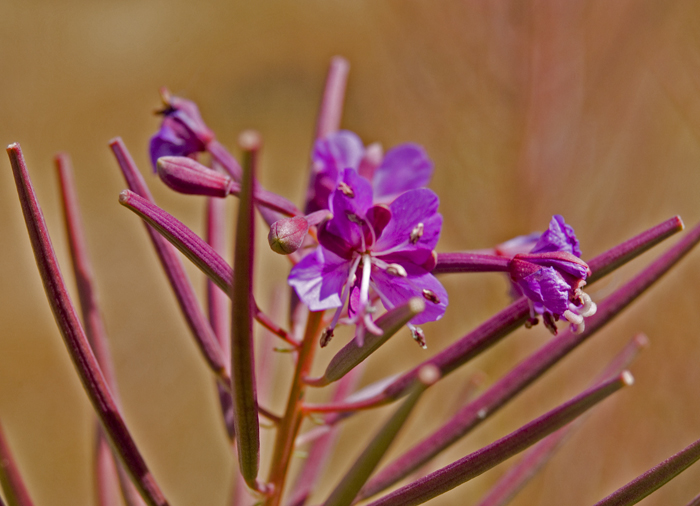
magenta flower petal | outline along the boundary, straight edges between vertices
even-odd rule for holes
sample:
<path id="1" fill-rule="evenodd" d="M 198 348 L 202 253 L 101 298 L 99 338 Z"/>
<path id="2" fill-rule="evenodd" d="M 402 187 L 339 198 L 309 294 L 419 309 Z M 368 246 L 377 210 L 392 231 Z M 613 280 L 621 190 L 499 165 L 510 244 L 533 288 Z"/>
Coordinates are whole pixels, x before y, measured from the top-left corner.
<path id="1" fill-rule="evenodd" d="M 336 188 L 343 172 L 347 167 L 357 171 L 364 154 L 364 145 L 357 135 L 349 131 L 341 131 L 316 141 L 312 155 L 314 175 L 312 177 L 312 189 L 313 195 L 309 201 L 307 212 L 328 208 L 329 199 Z"/>
<path id="2" fill-rule="evenodd" d="M 419 297 L 426 301 L 425 310 L 411 320 L 411 324 L 420 324 L 438 320 L 444 315 L 448 302 L 448 296 L 446 291 L 439 281 L 433 275 L 414 264 L 408 263 L 403 265 L 406 272 L 406 277 L 396 277 L 381 269 L 372 269 L 372 286 L 379 294 L 386 308 L 392 308 L 403 304 L 412 297 Z"/>
<path id="3" fill-rule="evenodd" d="M 387 197 L 395 196 L 407 191 L 427 186 L 433 173 L 433 164 L 422 147 L 416 144 L 406 143 L 390 149 L 386 154 L 381 164 L 374 173 L 373 184 L 375 198 L 382 200 Z"/>
<path id="4" fill-rule="evenodd" d="M 531 301 L 541 303 L 547 309 L 554 314 L 561 315 L 569 308 L 569 293 L 570 287 L 556 271 L 553 267 L 544 267 L 517 282 L 518 286 Z"/>
<path id="5" fill-rule="evenodd" d="M 582 256 L 579 246 L 579 242 L 572 227 L 566 224 L 561 215 L 554 215 L 550 222 L 548 230 L 543 233 L 530 253 L 539 253 L 563 251 L 574 254 L 578 257 Z"/>
<path id="6" fill-rule="evenodd" d="M 442 216 L 437 213 L 439 199 L 433 191 L 428 189 L 417 189 L 403 193 L 389 205 L 392 215 L 392 220 L 386 227 L 377 242 L 376 249 L 382 251 L 401 249 L 403 251 L 420 249 L 433 250 L 437 244 L 442 224 Z"/>
<path id="7" fill-rule="evenodd" d="M 313 253 L 306 256 L 291 271 L 288 282 L 296 291 L 302 301 L 313 311 L 317 311 L 342 306 L 341 295 L 343 286 L 348 277 L 351 264 L 346 260 L 321 247 Z"/>

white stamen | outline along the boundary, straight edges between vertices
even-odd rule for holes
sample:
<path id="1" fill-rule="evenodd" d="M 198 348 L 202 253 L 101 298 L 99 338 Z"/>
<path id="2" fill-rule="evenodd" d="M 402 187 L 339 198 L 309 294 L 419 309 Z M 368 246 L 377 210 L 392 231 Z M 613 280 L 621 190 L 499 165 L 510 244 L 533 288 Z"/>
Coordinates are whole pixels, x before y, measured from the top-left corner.
<path id="1" fill-rule="evenodd" d="M 410 242 L 415 245 L 422 236 L 424 231 L 424 224 L 422 223 L 418 223 L 413 229 L 410 234 Z"/>
<path id="2" fill-rule="evenodd" d="M 393 263 L 395 264 L 389 264 L 386 269 L 387 273 L 393 276 L 400 277 L 404 278 L 407 277 L 407 273 L 404 267 L 399 264 Z"/>
<path id="3" fill-rule="evenodd" d="M 432 291 L 428 289 L 423 289 L 422 292 L 423 297 L 427 300 L 436 304 L 440 304 L 440 300 L 438 296 Z"/>
<path id="4" fill-rule="evenodd" d="M 338 185 L 337 189 L 341 191 L 344 195 L 350 198 L 354 198 L 355 194 L 352 188 L 344 182 L 341 181 Z"/>
<path id="5" fill-rule="evenodd" d="M 413 339 L 424 349 L 427 349 L 427 345 L 425 339 L 425 335 L 422 329 L 413 325 L 409 323 L 407 325 L 411 331 Z"/>

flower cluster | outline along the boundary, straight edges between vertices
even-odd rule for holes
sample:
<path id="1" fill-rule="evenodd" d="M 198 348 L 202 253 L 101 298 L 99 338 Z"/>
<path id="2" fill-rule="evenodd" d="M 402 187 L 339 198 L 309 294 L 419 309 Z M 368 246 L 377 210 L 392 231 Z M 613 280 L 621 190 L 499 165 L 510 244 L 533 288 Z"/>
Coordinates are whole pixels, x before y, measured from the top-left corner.
<path id="1" fill-rule="evenodd" d="M 244 492 L 251 489 L 265 506 L 279 506 L 284 496 L 293 506 L 304 506 L 309 502 L 343 421 L 354 413 L 405 399 L 345 474 L 341 475 L 323 506 L 347 506 L 376 495 L 426 468 L 430 460 L 483 422 L 636 299 L 700 241 L 700 224 L 622 287 L 596 305 L 582 288 L 684 228 L 678 216 L 634 237 L 586 263 L 573 229 L 557 214 L 545 232 L 519 237 L 488 250 L 435 253 L 443 223 L 438 196 L 427 187 L 434 167 L 422 146 L 404 143 L 384 153 L 378 143 L 366 147 L 355 133 L 339 129 L 347 61 L 334 59 L 324 96 L 304 213 L 287 199 L 261 187 L 256 174 L 261 135 L 250 131 L 240 135 L 241 163 L 217 141 L 194 103 L 162 92 L 165 107 L 161 126 L 150 142 L 150 159 L 161 180 L 175 191 L 208 199 L 206 241 L 156 204 L 122 140 L 114 139 L 110 145 L 129 188 L 120 194 L 120 203 L 142 217 L 190 332 L 214 378 L 226 435 L 235 443 L 238 461 L 234 506 L 252 503 Z M 94 469 L 101 505 L 114 504 L 117 479 L 126 504 L 140 504 L 137 492 L 149 506 L 169 506 L 164 493 L 150 472 L 122 416 L 117 388 L 82 234 L 69 163 L 65 155 L 58 159 L 66 221 L 83 317 L 82 323 L 70 298 L 19 145 L 13 143 L 8 150 L 34 254 L 54 316 L 83 385 L 101 422 Z M 422 504 L 501 463 L 536 442 L 543 440 L 493 488 L 480 505 L 500 504 L 517 493 L 575 427 L 571 421 L 633 380 L 625 369 L 646 341 L 637 335 L 584 392 L 488 446 L 374 500 L 369 506 Z M 357 367 L 407 324 L 416 340 L 425 348 L 424 332 L 417 325 L 440 320 L 448 308 L 448 293 L 436 276 L 469 272 L 508 273 L 515 301 L 417 366 L 356 391 L 363 368 Z M 373 473 L 424 391 L 523 325 L 530 328 L 540 320 L 555 335 L 560 318 L 571 324 L 561 338 L 553 339 L 464 406 L 427 437 L 378 472 Z M 271 225 L 268 238 L 272 251 L 289 256 L 292 266 L 287 280 L 299 299 L 292 299 L 288 331 L 260 308 L 253 295 L 256 211 Z M 271 354 L 276 349 L 269 342 L 254 346 L 254 319 L 269 331 L 269 339 L 282 339 L 294 366 L 281 416 L 269 408 L 261 386 L 273 380 L 263 366 L 257 376 L 255 353 Z M 598 506 L 635 503 L 700 458 L 698 441 L 599 502 Z M 0 428 L 0 484 L 9 503 L 29 506 L 31 501 Z M 323 375 L 311 377 L 316 345 L 324 346 L 340 324 L 355 325 L 356 335 L 329 360 Z M 221 257 L 227 223 L 221 198 L 239 198 L 233 267 Z M 275 437 L 267 477 L 260 477 L 260 415 L 274 425 Z M 171 243 L 208 277 L 205 315 L 178 253 Z M 330 403 L 309 403 L 305 391 L 337 383 Z M 294 449 L 309 444 L 309 458 L 301 462 L 296 483 L 288 479 Z M 317 413 L 320 425 L 301 434 L 304 418 Z M 203 151 L 211 155 L 207 167 L 196 158 Z M 378 315 L 377 302 L 387 310 Z"/>
<path id="2" fill-rule="evenodd" d="M 590 272 L 588 265 L 580 259 L 581 253 L 573 228 L 568 225 L 560 215 L 554 215 L 547 231 L 539 235 L 521 236 L 501 246 L 497 251 L 512 257 L 508 265 L 508 269 L 515 293 L 526 296 L 530 302 L 531 316 L 527 323 L 528 326 L 536 325 L 540 314 L 545 325 L 553 334 L 557 334 L 556 322 L 562 317 L 569 321 L 575 332 L 581 332 L 585 329 L 584 318 L 596 313 L 596 305 L 582 289 Z"/>

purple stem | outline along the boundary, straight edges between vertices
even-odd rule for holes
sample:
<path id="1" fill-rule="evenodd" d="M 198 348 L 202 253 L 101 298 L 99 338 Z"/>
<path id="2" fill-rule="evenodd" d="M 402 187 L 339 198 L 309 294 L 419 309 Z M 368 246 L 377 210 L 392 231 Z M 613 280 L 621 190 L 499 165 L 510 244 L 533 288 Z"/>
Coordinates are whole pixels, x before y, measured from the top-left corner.
<path id="1" fill-rule="evenodd" d="M 107 439 L 104 433 L 98 423 L 96 423 L 94 452 L 95 466 L 95 493 L 98 506 L 120 506 L 121 502 L 119 499 L 120 489 L 115 460 Z"/>
<path id="2" fill-rule="evenodd" d="M 255 366 L 253 336 L 253 283 L 255 223 L 254 204 L 254 191 L 258 154 L 260 147 L 260 140 L 257 133 L 248 131 L 241 134 L 239 142 L 244 152 L 244 168 L 235 238 L 234 273 L 230 295 L 232 303 L 231 332 L 231 363 L 234 411 L 234 421 L 240 470 L 248 486 L 254 490 L 259 490 L 260 486 L 256 480 L 259 468 L 260 446 L 257 395 L 255 380 Z"/>
<path id="3" fill-rule="evenodd" d="M 583 416 L 574 422 L 558 430 L 527 451 L 521 460 L 510 468 L 481 501 L 477 506 L 506 506 L 517 494 L 544 466 L 573 431 L 579 427 L 587 416 Z M 648 338 L 643 334 L 639 334 L 632 339 L 596 379 L 593 384 L 598 384 L 614 375 L 618 375 L 632 363 L 642 349 L 648 347 Z"/>
<path id="4" fill-rule="evenodd" d="M 146 229 L 150 237 L 160 261 L 164 269 L 180 307 L 194 338 L 208 365 L 225 385 L 230 383 L 221 349 L 210 325 L 200 306 L 182 263 L 175 250 L 157 231 L 146 225 Z M 123 142 L 119 137 L 109 142 L 110 146 L 118 162 L 127 183 L 132 191 L 152 203 L 153 198 L 145 182 Z"/>
<path id="5" fill-rule="evenodd" d="M 230 315 L 228 309 L 229 300 L 227 294 L 207 277 L 206 284 L 207 306 L 209 321 L 220 346 L 224 356 L 230 356 Z M 207 243 L 220 255 L 225 255 L 226 201 L 218 198 L 208 198 L 206 206 L 206 235 Z M 235 431 L 233 423 L 233 402 L 230 390 L 217 381 L 217 393 L 224 423 L 229 439 L 233 442 L 235 435 Z M 226 360 L 227 373 L 230 377 L 230 362 Z"/>
<path id="6" fill-rule="evenodd" d="M 631 373 L 625 371 L 620 376 L 588 390 L 566 403 L 560 406 L 493 443 L 445 467 L 391 493 L 369 504 L 369 506 L 412 506 L 421 504 L 458 486 L 480 475 L 523 450 L 572 421 L 577 417 L 624 386 L 632 384 L 633 380 Z"/>
<path id="7" fill-rule="evenodd" d="M 700 494 L 699 494 L 690 501 L 686 506 L 700 506 Z"/>
<path id="8" fill-rule="evenodd" d="M 349 63 L 344 57 L 336 56 L 332 58 L 327 77 L 323 96 L 317 121 L 316 134 L 317 139 L 323 138 L 339 130 L 341 119 L 349 69 Z"/>
<path id="9" fill-rule="evenodd" d="M 368 484 L 365 491 L 361 493 L 362 497 L 369 497 L 389 486 L 408 474 L 462 437 L 529 385 L 570 352 L 610 321 L 668 271 L 700 241 L 700 223 L 689 232 L 678 242 L 626 284 L 612 294 L 599 304 L 597 313 L 586 320 L 586 328 L 580 335 L 566 330 L 543 346 L 496 383 L 476 400 L 464 408 L 454 417 L 434 433 L 384 468 Z"/>
<path id="10" fill-rule="evenodd" d="M 68 295 L 50 239 L 46 225 L 34 192 L 19 145 L 14 143 L 7 148 L 10 159 L 25 220 L 37 264 L 52 312 L 63 337 L 69 353 L 92 404 L 113 444 L 146 502 L 152 506 L 164 506 L 168 503 L 147 467 L 124 423 L 123 419 L 109 389 Z"/>
<path id="11" fill-rule="evenodd" d="M 520 298 L 447 348 L 396 379 L 373 399 L 376 404 L 381 405 L 401 396 L 422 366 L 430 363 L 437 366 L 443 376 L 453 371 L 492 346 L 524 323 L 529 313 L 529 306 L 526 298 Z M 589 263 L 590 269 L 604 269 L 607 273 L 611 272 L 607 267 L 607 261 L 615 262 L 618 267 L 649 249 L 646 244 L 650 241 L 657 245 L 659 235 L 666 238 L 682 229 L 682 223 L 678 217 L 674 217 L 592 259 Z M 308 405 L 304 408 L 308 411 L 352 411 L 361 407 L 350 404 Z M 371 406 L 371 400 L 365 398 L 360 405 L 363 410 Z M 596 280 L 600 278 L 594 270 L 592 277 Z"/>
<path id="12" fill-rule="evenodd" d="M 0 425 L 0 483 L 9 506 L 33 506 L 33 503 L 19 472 L 18 468 L 6 440 L 2 427 Z"/>
<path id="13" fill-rule="evenodd" d="M 436 266 L 431 273 L 435 274 L 468 272 L 508 272 L 509 258 L 492 255 L 477 254 L 468 252 L 455 252 L 453 253 L 438 253 L 438 258 Z"/>
<path id="14" fill-rule="evenodd" d="M 385 454 L 404 425 L 417 402 L 425 390 L 439 379 L 439 372 L 433 366 L 426 366 L 419 378 L 411 388 L 407 398 L 385 423 L 365 448 L 322 506 L 350 506 L 360 490 Z"/>
<path id="15" fill-rule="evenodd" d="M 255 194 L 256 205 L 265 207 L 272 211 L 291 217 L 298 216 L 302 214 L 293 203 L 278 194 L 271 192 L 262 188 L 258 187 Z M 240 196 L 241 186 L 239 183 L 234 182 L 231 187 L 230 194 L 236 196 Z"/>
<path id="16" fill-rule="evenodd" d="M 266 204 L 257 206 L 264 220 L 270 225 L 281 218 L 280 213 L 290 216 L 293 216 L 301 214 L 291 202 L 276 194 L 265 190 L 256 180 L 256 199 L 258 199 L 260 204 L 264 203 Z M 212 156 L 213 160 L 221 166 L 224 170 L 230 174 L 235 182 L 232 193 L 238 195 L 242 178 L 242 172 L 239 164 L 227 149 L 216 140 L 214 139 L 206 147 L 208 153 Z"/>
<path id="17" fill-rule="evenodd" d="M 326 79 L 325 86 L 317 121 L 315 136 L 316 139 L 321 139 L 338 131 L 341 121 L 346 88 L 349 70 L 349 64 L 347 60 L 339 56 L 332 58 L 328 73 Z M 313 167 L 310 174 L 309 189 L 306 198 L 307 206 L 312 199 Z"/>
<path id="18" fill-rule="evenodd" d="M 143 219 L 159 234 L 168 241 L 190 260 L 220 288 L 227 294 L 231 293 L 233 270 L 229 264 L 208 244 L 177 219 L 148 200 L 129 190 L 124 190 L 119 197 L 120 203 L 137 214 Z M 294 346 L 299 345 L 285 330 L 280 327 L 266 315 L 254 304 L 256 320 L 269 330 Z"/>
<path id="19" fill-rule="evenodd" d="M 680 216 L 675 216 L 653 227 L 620 245 L 615 247 L 587 262 L 593 274 L 587 278 L 588 285 L 603 277 L 615 270 L 633 258 L 641 254 L 684 228 L 684 224 Z"/>
<path id="20" fill-rule="evenodd" d="M 113 363 L 94 285 L 94 277 L 85 239 L 75 185 L 72 165 L 68 154 L 58 154 L 55 159 L 59 180 L 64 217 L 74 274 L 78 291 L 81 311 L 86 335 L 107 383 L 117 405 L 121 406 Z M 119 480 L 124 499 L 129 506 L 143 504 L 130 481 L 123 472 L 120 463 L 108 463 L 112 458 L 103 457 L 100 449 L 107 447 L 102 430 L 98 428 L 99 433 L 96 439 L 96 457 L 98 489 L 103 486 L 111 488 L 110 482 Z M 105 500 L 112 490 L 99 494 Z M 108 473 L 118 474 L 108 477 Z"/>
<path id="21" fill-rule="evenodd" d="M 700 459 L 700 439 L 646 472 L 595 504 L 595 506 L 624 506 L 636 504 L 656 490 L 667 483 Z"/>
<path id="22" fill-rule="evenodd" d="M 313 442 L 299 474 L 287 506 L 303 506 L 318 483 L 319 478 L 325 469 L 329 458 L 338 438 L 339 432 L 338 428 L 335 424 L 329 423 L 327 432 Z M 365 369 L 365 363 L 363 362 L 355 367 L 339 380 L 333 394 L 332 400 L 338 403 L 355 390 Z M 325 422 L 331 422 L 330 418 L 338 416 L 334 414 L 325 415 Z"/>
<path id="23" fill-rule="evenodd" d="M 218 164 L 222 167 L 230 174 L 234 181 L 240 182 L 242 178 L 242 171 L 240 166 L 235 158 L 227 149 L 216 140 L 215 139 L 208 143 L 206 147 L 207 151 Z"/>

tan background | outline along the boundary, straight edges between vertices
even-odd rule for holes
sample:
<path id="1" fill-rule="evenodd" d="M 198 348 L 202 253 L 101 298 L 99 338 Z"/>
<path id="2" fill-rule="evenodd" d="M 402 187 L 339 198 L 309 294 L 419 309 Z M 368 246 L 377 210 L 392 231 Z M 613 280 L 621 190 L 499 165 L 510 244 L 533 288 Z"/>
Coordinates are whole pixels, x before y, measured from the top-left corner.
<path id="1" fill-rule="evenodd" d="M 552 213 L 562 213 L 577 231 L 587 258 L 677 213 L 691 226 L 700 218 L 700 9 L 694 1 L 540 1 L 484 2 L 354 1 L 243 2 L 21 1 L 3 0 L 0 36 L 0 142 L 21 142 L 63 266 L 68 266 L 51 156 L 60 149 L 73 155 L 86 226 L 129 426 L 173 505 L 225 505 L 233 465 L 218 418 L 210 377 L 190 340 L 138 220 L 116 202 L 123 183 L 105 143 L 121 134 L 144 172 L 148 172 L 147 143 L 158 122 L 150 113 L 158 104 L 157 88 L 163 85 L 198 102 L 207 122 L 230 147 L 242 128 L 259 128 L 265 140 L 263 184 L 300 202 L 315 116 L 329 57 L 341 53 L 353 63 L 343 125 L 386 147 L 410 140 L 424 145 L 437 165 L 432 186 L 440 195 L 445 222 L 440 250 L 485 248 L 518 234 L 544 229 Z M 696 251 L 633 307 L 483 427 L 440 457 L 442 465 L 499 437 L 584 388 L 588 379 L 637 331 L 647 332 L 653 344 L 633 368 L 638 383 L 603 404 L 514 505 L 588 505 L 700 436 L 700 342 L 700 257 Z M 90 505 L 91 411 L 52 320 L 32 258 L 8 163 L 0 173 L 0 210 L 3 244 L 0 254 L 0 419 L 37 505 Z M 399 443 L 407 446 L 449 416 L 459 385 L 476 370 L 485 370 L 489 384 L 548 338 L 543 329 L 521 330 L 429 394 Z M 431 352 L 438 351 L 507 303 L 505 281 L 497 274 L 445 277 L 452 304 L 441 323 L 425 326 Z M 403 333 L 372 358 L 366 382 L 414 364 L 427 356 Z M 380 418 L 364 415 L 353 421 L 324 481 L 323 490 L 331 488 Z M 642 504 L 683 505 L 700 491 L 700 467 L 693 468 Z M 258 297 L 264 305 L 289 270 L 286 262 L 262 247 L 258 267 Z M 151 178 L 157 201 L 196 230 L 201 230 L 201 202 L 170 193 Z M 501 467 L 437 500 L 433 504 L 472 505 L 505 468 Z M 661 251 L 657 249 L 591 291 L 601 298 Z M 278 387 L 272 406 L 278 410 L 286 388 Z M 318 355 L 319 368 L 330 358 L 333 348 Z"/>

